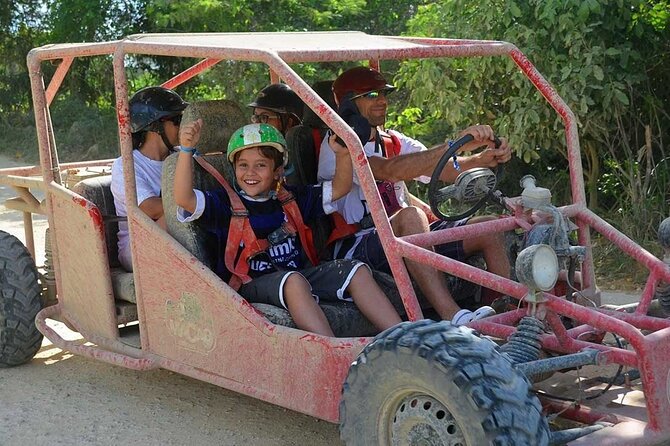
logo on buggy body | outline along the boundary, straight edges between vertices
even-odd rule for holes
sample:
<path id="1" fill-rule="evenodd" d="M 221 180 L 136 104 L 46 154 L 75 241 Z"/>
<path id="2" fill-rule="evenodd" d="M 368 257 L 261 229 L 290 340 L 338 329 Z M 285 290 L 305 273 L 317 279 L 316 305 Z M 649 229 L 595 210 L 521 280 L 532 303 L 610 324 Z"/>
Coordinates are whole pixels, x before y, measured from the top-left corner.
<path id="1" fill-rule="evenodd" d="M 214 333 L 212 317 L 204 312 L 201 304 L 197 296 L 189 293 L 182 293 L 181 297 L 177 301 L 169 300 L 166 303 L 166 321 L 168 330 L 176 339 L 176 344 L 185 349 L 201 353 L 207 353 L 214 349 L 216 338 Z"/>

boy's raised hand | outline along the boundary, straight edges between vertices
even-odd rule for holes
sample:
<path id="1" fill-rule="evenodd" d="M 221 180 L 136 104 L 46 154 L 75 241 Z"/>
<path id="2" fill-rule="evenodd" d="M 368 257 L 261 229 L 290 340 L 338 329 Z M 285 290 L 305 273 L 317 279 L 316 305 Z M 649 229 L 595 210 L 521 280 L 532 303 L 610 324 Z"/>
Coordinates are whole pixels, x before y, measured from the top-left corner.
<path id="1" fill-rule="evenodd" d="M 189 122 L 180 126 L 179 137 L 179 142 L 182 147 L 195 148 L 197 143 L 198 143 L 203 122 L 202 119 L 197 119 L 197 120 Z"/>
<path id="2" fill-rule="evenodd" d="M 337 142 L 338 138 L 336 134 L 331 132 L 331 133 L 328 140 L 331 148 L 336 155 L 340 155 L 347 154 L 349 153 L 347 147 Z"/>

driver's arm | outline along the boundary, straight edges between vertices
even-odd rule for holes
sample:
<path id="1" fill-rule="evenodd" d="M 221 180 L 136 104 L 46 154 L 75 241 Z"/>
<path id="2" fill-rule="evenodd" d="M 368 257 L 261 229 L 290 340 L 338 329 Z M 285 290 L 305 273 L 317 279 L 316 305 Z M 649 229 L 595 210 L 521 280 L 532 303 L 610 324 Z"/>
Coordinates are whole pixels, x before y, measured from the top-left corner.
<path id="1" fill-rule="evenodd" d="M 376 156 L 367 158 L 375 180 L 394 182 L 401 181 L 408 181 L 423 175 L 430 176 L 435 166 L 447 148 L 447 143 L 428 150 L 396 156 L 392 158 L 384 158 Z"/>
<path id="2" fill-rule="evenodd" d="M 397 156 L 389 159 L 378 157 L 370 157 L 368 161 L 375 179 L 395 182 L 400 180 L 407 181 L 422 176 L 431 176 L 435 167 L 442 156 L 448 148 L 448 143 L 443 143 L 428 150 Z M 441 181 L 453 183 L 460 172 L 477 167 L 487 167 L 492 168 L 501 163 L 507 162 L 511 157 L 511 151 L 505 139 L 501 139 L 501 146 L 497 149 L 493 148 L 493 130 L 488 126 L 473 126 L 464 130 L 459 134 L 459 138 L 466 134 L 472 134 L 475 139 L 461 148 L 458 152 L 466 152 L 474 150 L 485 144 L 491 146 L 480 153 L 465 157 L 457 157 L 460 167 L 460 171 L 455 170 L 453 163 L 447 163 L 441 175 Z"/>

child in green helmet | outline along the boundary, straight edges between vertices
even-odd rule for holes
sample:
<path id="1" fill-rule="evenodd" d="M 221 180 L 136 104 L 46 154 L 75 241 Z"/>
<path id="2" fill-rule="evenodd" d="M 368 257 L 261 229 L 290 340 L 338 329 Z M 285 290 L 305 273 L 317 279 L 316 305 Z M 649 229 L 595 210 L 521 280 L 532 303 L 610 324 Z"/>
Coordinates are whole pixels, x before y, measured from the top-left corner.
<path id="1" fill-rule="evenodd" d="M 214 268 L 216 273 L 240 293 L 248 302 L 267 303 L 286 308 L 299 328 L 332 337 L 332 330 L 317 301 L 352 300 L 377 329 L 382 330 L 401 322 L 400 317 L 372 277 L 370 269 L 362 262 L 350 260 L 337 260 L 318 264 L 313 253 L 309 231 L 304 223 L 334 210 L 332 202 L 345 195 L 351 188 L 353 172 L 348 150 L 331 139 L 331 148 L 335 152 L 337 173 L 333 180 L 320 185 L 284 188 L 282 184 L 283 170 L 287 160 L 286 142 L 279 131 L 267 124 L 249 124 L 235 131 L 229 140 L 227 155 L 235 170 L 235 189 L 226 184 L 214 191 L 193 190 L 192 163 L 196 145 L 199 139 L 202 120 L 183 125 L 180 134 L 180 151 L 175 174 L 174 193 L 180 221 L 200 221 L 217 239 L 217 262 Z"/>

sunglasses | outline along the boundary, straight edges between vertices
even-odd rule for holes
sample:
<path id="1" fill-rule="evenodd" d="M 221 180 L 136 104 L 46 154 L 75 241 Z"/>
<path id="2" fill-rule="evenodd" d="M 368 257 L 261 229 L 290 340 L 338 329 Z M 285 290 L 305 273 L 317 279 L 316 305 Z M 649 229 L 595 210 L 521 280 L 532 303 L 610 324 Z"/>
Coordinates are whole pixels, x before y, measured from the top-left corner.
<path id="1" fill-rule="evenodd" d="M 261 114 L 259 115 L 253 114 L 250 119 L 252 123 L 259 124 L 257 123 L 267 124 L 269 120 L 280 119 L 276 116 L 269 115 L 267 114 Z"/>
<path id="2" fill-rule="evenodd" d="M 161 119 L 162 122 L 170 121 L 171 122 L 176 126 L 180 126 L 182 119 L 182 115 L 178 115 L 174 116 Z"/>
<path id="3" fill-rule="evenodd" d="M 357 95 L 352 97 L 351 99 L 363 98 L 370 99 L 376 99 L 382 96 L 386 97 L 387 95 L 393 91 L 393 90 L 389 89 L 385 89 L 383 90 L 373 91 Z"/>

